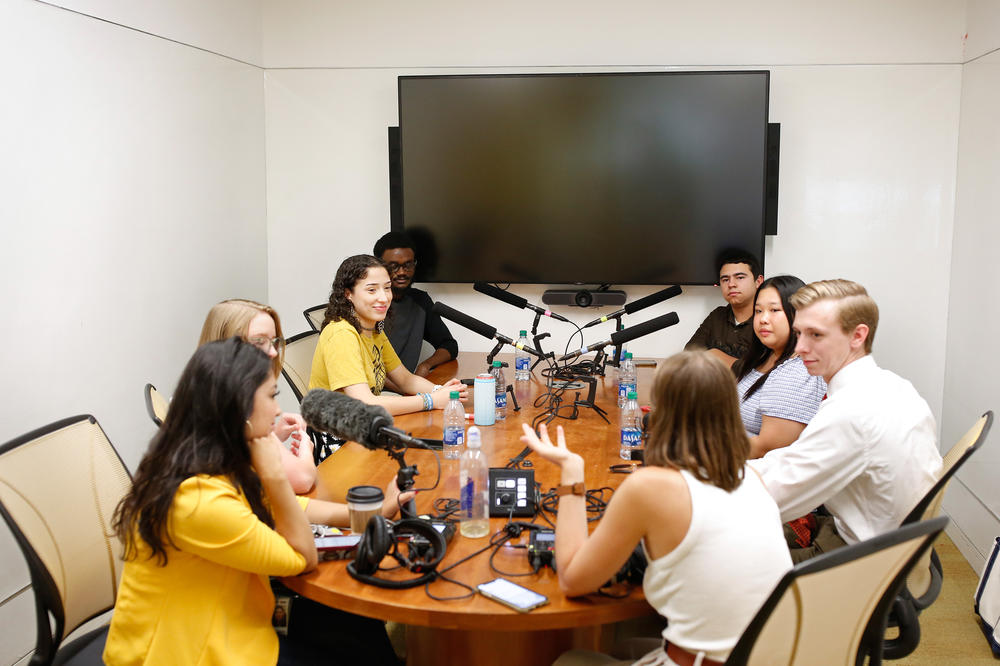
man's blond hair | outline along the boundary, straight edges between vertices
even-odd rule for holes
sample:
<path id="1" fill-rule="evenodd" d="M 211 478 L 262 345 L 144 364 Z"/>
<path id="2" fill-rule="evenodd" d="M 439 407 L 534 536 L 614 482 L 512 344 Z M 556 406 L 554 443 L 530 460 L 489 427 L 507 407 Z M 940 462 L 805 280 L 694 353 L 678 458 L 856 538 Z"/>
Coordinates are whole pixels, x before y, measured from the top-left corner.
<path id="1" fill-rule="evenodd" d="M 852 333 L 859 324 L 865 324 L 868 328 L 868 334 L 864 343 L 865 353 L 870 355 L 879 317 L 878 306 L 863 286 L 853 281 L 841 279 L 812 282 L 801 288 L 792 295 L 790 302 L 797 311 L 824 300 L 830 300 L 838 302 L 838 318 L 842 331 L 847 334 Z"/>

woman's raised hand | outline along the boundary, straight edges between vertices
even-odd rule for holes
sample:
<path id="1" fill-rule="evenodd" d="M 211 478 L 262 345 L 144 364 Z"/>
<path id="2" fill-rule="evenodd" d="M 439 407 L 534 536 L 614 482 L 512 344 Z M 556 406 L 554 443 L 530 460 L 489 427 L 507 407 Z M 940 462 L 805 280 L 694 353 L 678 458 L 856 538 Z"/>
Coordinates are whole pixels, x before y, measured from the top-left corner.
<path id="1" fill-rule="evenodd" d="M 522 424 L 524 435 L 520 438 L 521 442 L 528 446 L 542 457 L 562 467 L 572 464 L 578 464 L 582 472 L 583 460 L 581 456 L 569 450 L 566 445 L 565 436 L 562 426 L 557 426 L 556 433 L 556 442 L 554 446 L 549 438 L 546 425 L 539 425 L 540 436 L 535 433 L 528 424 Z"/>

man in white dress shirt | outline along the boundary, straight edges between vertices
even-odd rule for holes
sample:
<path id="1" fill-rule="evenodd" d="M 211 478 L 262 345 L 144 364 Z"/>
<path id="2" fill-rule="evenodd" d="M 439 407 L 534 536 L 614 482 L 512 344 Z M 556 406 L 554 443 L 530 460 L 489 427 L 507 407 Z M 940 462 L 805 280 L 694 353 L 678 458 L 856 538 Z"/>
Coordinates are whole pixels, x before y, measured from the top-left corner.
<path id="1" fill-rule="evenodd" d="M 870 353 L 878 320 L 878 307 L 862 286 L 844 279 L 810 283 L 793 294 L 791 301 L 796 310 L 794 328 L 799 338 L 795 349 L 811 375 L 823 376 L 828 385 L 827 395 L 815 417 L 791 446 L 771 451 L 760 460 L 752 461 L 778 505 L 784 521 L 801 516 L 824 504 L 833 521 L 820 519 L 820 529 L 811 547 L 791 549 L 792 559 L 797 562 L 839 546 L 858 542 L 896 528 L 941 474 L 942 460 L 937 445 L 935 421 L 928 406 L 909 382 L 877 366 Z"/>

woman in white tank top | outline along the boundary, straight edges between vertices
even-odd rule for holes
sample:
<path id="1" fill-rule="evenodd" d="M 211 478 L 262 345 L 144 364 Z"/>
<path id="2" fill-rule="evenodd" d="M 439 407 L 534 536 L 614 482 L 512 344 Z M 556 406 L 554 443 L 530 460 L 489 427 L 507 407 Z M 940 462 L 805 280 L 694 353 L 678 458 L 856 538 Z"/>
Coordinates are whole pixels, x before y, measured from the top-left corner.
<path id="1" fill-rule="evenodd" d="M 642 543 L 649 562 L 642 586 L 648 602 L 669 621 L 663 633 L 665 644 L 635 663 L 639 664 L 723 663 L 752 617 L 791 564 L 777 507 L 754 471 L 745 465 L 750 446 L 741 420 L 735 381 L 730 369 L 706 352 L 685 352 L 667 359 L 658 370 L 652 391 L 653 405 L 644 465 L 626 479 L 616 491 L 595 531 L 588 536 L 583 494 L 584 460 L 567 448 L 562 427 L 557 428 L 557 443 L 553 446 L 543 425 L 540 439 L 525 425 L 523 441 L 546 459 L 559 465 L 565 494 L 561 495 L 556 526 L 556 557 L 560 587 L 569 597 L 594 592 L 621 568 L 638 543 Z M 586 663 L 602 663 L 589 657 Z M 560 658 L 559 664 L 574 662 Z"/>

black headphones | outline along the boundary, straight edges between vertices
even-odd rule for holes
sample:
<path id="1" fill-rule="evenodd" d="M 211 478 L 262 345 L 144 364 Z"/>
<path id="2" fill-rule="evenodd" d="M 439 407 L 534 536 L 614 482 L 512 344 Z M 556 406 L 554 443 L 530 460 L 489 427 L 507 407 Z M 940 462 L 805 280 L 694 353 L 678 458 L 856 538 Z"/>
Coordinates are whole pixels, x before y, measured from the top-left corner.
<path id="1" fill-rule="evenodd" d="M 355 559 L 347 565 L 347 571 L 355 579 L 365 583 L 388 589 L 408 589 L 434 580 L 437 576 L 436 568 L 445 555 L 446 543 L 444 536 L 427 520 L 417 519 L 403 519 L 393 524 L 380 515 L 375 515 L 369 521 L 361 540 L 357 545 Z M 395 580 L 377 577 L 380 563 L 387 556 L 391 556 L 403 567 L 414 573 L 422 574 L 416 578 L 405 580 Z"/>

